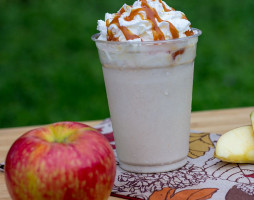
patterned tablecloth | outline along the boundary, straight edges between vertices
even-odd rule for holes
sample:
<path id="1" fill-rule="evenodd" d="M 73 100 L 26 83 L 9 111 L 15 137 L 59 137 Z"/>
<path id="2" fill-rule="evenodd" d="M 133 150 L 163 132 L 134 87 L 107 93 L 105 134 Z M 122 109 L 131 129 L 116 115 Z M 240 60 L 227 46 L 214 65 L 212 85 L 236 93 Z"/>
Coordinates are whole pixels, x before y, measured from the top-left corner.
<path id="1" fill-rule="evenodd" d="M 122 170 L 117 160 L 117 173 L 113 189 L 111 196 L 120 197 L 126 199 L 141 200 L 145 199 L 154 200 L 206 200 L 204 199 L 220 200 L 224 199 L 229 200 L 254 200 L 254 165 L 248 164 L 232 164 L 220 161 L 220 160 L 214 157 L 214 148 L 217 141 L 220 136 L 217 134 L 191 131 L 190 136 L 190 145 L 187 164 L 180 169 L 164 173 L 144 174 L 132 173 Z M 115 151 L 115 145 L 112 127 L 110 119 L 107 119 L 95 127 L 97 129 L 106 136 Z M 115 154 L 117 159 L 116 151 Z"/>
<path id="2" fill-rule="evenodd" d="M 190 147 L 186 165 L 177 170 L 161 173 L 145 174 L 133 173 L 125 171 L 120 168 L 115 149 L 115 145 L 112 126 L 110 119 L 106 119 L 100 124 L 95 127 L 98 130 L 108 139 L 114 150 L 117 164 L 117 171 L 114 185 L 111 196 L 120 197 L 124 199 L 137 200 L 204 200 L 208 199 L 217 200 L 254 200 L 254 165 L 250 164 L 232 164 L 220 161 L 220 160 L 214 157 L 214 147 L 220 135 L 211 133 L 191 131 L 190 136 Z M 0 164 L 0 171 L 3 171 L 4 163 Z"/>

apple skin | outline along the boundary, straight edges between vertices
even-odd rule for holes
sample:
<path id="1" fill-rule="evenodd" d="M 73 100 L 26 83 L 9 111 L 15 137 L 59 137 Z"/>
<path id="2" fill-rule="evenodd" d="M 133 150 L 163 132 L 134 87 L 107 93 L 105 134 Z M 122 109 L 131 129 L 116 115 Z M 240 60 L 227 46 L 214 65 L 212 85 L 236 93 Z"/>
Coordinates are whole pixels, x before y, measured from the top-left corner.
<path id="1" fill-rule="evenodd" d="M 60 122 L 51 125 L 29 131 L 16 140 L 10 149 L 6 157 L 5 174 L 5 178 L 8 190 L 13 200 L 104 200 L 108 199 L 112 189 L 115 177 L 116 169 L 116 164 L 113 151 L 109 143 L 104 136 L 94 129 L 84 124 L 75 122 Z"/>

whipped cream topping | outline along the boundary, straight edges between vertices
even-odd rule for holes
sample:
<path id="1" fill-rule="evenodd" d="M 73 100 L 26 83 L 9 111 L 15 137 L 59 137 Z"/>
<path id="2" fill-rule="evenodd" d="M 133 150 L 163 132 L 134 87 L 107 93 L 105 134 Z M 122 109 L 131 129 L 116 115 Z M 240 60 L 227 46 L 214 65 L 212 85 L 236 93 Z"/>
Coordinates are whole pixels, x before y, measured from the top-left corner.
<path id="1" fill-rule="evenodd" d="M 99 40 L 118 41 L 150 41 L 165 40 L 185 37 L 190 36 L 194 34 L 190 27 L 191 23 L 186 17 L 184 13 L 180 11 L 177 11 L 167 5 L 164 1 L 160 0 L 138 0 L 131 6 L 124 4 L 120 10 L 116 13 L 112 14 L 106 13 L 105 16 L 105 21 L 99 19 L 97 29 L 100 33 Z"/>

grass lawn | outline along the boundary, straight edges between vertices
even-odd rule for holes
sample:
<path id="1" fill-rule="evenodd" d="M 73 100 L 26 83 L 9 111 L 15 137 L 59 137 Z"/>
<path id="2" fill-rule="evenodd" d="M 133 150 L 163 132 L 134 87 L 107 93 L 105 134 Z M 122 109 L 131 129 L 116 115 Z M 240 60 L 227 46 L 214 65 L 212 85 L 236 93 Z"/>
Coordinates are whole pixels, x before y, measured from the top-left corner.
<path id="1" fill-rule="evenodd" d="M 96 32 L 97 20 L 104 18 L 105 12 L 116 12 L 124 3 L 131 4 L 135 1 L 111 0 L 106 1 L 92 0 L 53 0 L 0 0 L 0 127 L 9 127 L 51 123 L 66 120 L 79 121 L 101 119 L 109 117 L 107 101 L 101 67 L 95 45 L 90 38 Z M 166 0 L 166 2 L 177 10 L 183 11 L 192 23 L 192 26 L 202 30 L 203 34 L 199 39 L 195 69 L 192 107 L 192 111 L 211 109 L 254 106 L 254 86 L 253 82 L 254 72 L 254 0 L 237 1 L 223 0 L 204 1 L 200 0 Z"/>

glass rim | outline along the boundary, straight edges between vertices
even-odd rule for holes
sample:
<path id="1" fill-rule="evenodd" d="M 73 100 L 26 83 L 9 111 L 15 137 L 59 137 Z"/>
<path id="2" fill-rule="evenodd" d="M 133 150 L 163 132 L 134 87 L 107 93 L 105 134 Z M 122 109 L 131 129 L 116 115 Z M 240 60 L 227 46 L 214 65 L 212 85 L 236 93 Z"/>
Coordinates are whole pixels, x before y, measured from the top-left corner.
<path id="1" fill-rule="evenodd" d="M 112 41 L 102 40 L 96 39 L 99 37 L 100 33 L 95 33 L 97 34 L 92 35 L 91 39 L 95 42 L 107 44 L 117 45 L 122 44 L 126 45 L 127 44 L 149 44 L 162 43 L 166 43 L 177 42 L 189 40 L 189 39 L 197 37 L 201 35 L 202 33 L 202 31 L 196 28 L 192 28 L 190 29 L 197 33 L 191 36 L 180 38 L 164 40 L 148 41 Z"/>

